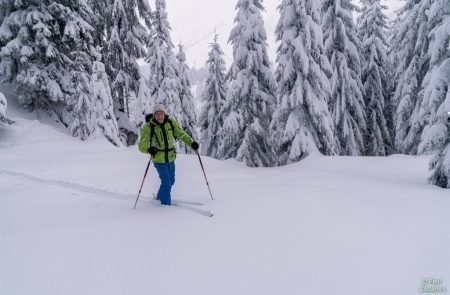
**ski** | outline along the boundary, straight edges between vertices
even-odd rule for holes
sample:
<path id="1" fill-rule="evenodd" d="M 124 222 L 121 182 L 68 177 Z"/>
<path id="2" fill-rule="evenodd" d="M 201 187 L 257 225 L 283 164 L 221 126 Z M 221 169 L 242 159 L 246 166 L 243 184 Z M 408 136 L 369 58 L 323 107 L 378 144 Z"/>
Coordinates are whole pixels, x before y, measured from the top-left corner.
<path id="1" fill-rule="evenodd" d="M 184 209 L 189 211 L 194 212 L 207 217 L 213 217 L 214 213 L 213 212 L 209 210 L 201 209 L 194 207 L 190 206 L 192 205 L 196 206 L 203 205 L 202 203 L 192 202 L 186 201 L 172 200 L 172 206 L 173 206 L 180 209 Z M 153 201 L 158 201 L 154 192 L 153 194 Z"/>
<path id="2" fill-rule="evenodd" d="M 172 206 L 175 206 L 173 207 L 187 210 L 194 212 L 207 217 L 213 217 L 214 215 L 213 211 L 201 209 L 184 204 L 180 203 L 176 201 L 172 201 Z"/>
<path id="3" fill-rule="evenodd" d="M 204 206 L 204 203 L 196 202 L 192 201 L 188 201 L 176 199 L 173 199 L 175 202 L 188 205 L 199 206 Z"/>
<path id="4" fill-rule="evenodd" d="M 178 203 L 190 205 L 199 206 L 204 206 L 204 203 L 191 201 L 182 200 L 176 199 L 172 199 L 172 201 L 174 201 Z M 153 195 L 153 199 L 156 200 L 157 200 L 155 193 L 151 194 Z"/>

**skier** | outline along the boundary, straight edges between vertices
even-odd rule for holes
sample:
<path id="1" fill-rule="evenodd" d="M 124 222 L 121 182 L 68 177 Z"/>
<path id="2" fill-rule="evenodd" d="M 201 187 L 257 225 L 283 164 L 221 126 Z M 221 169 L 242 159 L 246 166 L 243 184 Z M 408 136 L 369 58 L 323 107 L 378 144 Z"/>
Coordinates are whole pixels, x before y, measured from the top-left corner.
<path id="1" fill-rule="evenodd" d="M 199 144 L 195 141 L 184 131 L 180 127 L 176 120 L 166 115 L 164 105 L 160 104 L 156 104 L 153 109 L 153 115 L 149 115 L 149 120 L 144 126 L 142 130 L 138 147 L 142 153 L 151 154 L 152 160 L 161 180 L 161 184 L 156 197 L 160 201 L 162 205 L 171 205 L 171 189 L 175 181 L 175 160 L 176 156 L 175 147 L 175 139 L 180 139 L 194 150 L 198 150 Z"/>

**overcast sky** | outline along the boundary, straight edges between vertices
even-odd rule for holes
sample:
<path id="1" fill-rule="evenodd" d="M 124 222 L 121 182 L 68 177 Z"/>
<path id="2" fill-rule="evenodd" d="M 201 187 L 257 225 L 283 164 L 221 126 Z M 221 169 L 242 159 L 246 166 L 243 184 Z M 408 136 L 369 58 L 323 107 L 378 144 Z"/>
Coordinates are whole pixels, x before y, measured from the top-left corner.
<path id="1" fill-rule="evenodd" d="M 219 42 L 225 53 L 225 57 L 228 67 L 232 59 L 232 50 L 231 45 L 227 44 L 229 35 L 233 25 L 234 18 L 236 14 L 235 7 L 237 0 L 166 0 L 168 16 L 172 29 L 172 39 L 175 45 L 180 43 L 185 46 L 187 61 L 190 66 L 200 67 L 204 65 L 207 59 L 209 48 L 209 44 L 213 39 L 215 30 L 219 35 Z M 277 6 L 282 0 L 264 0 L 263 4 L 266 10 L 263 14 L 266 29 L 268 37 L 269 53 L 272 62 L 275 62 L 275 57 L 276 47 L 274 33 L 276 25 L 279 15 L 277 10 Z M 391 16 L 393 11 L 401 6 L 402 0 L 382 0 L 383 4 L 389 7 L 388 15 Z M 149 0 L 153 8 L 154 6 L 154 0 Z"/>

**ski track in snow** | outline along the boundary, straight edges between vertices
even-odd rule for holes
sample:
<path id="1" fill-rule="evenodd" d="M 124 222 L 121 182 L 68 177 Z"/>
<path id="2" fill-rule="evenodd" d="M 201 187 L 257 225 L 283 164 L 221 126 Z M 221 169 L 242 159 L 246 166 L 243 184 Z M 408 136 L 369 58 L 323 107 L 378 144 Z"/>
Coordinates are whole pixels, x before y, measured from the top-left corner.
<path id="1" fill-rule="evenodd" d="M 9 177 L 14 177 L 21 178 L 25 179 L 34 183 L 47 184 L 53 186 L 57 186 L 69 189 L 83 192 L 95 195 L 101 195 L 118 199 L 126 201 L 131 201 L 132 199 L 137 197 L 137 195 L 134 195 L 120 192 L 106 189 L 107 188 L 97 188 L 84 185 L 64 180 L 54 180 L 46 179 L 23 173 L 7 170 L 0 169 L 0 174 Z M 173 206 L 177 208 L 182 209 L 208 217 L 211 217 L 215 214 L 211 211 L 197 208 L 190 206 L 203 206 L 203 204 L 198 202 L 183 201 L 177 200 L 173 200 Z M 151 199 L 144 198 L 140 197 L 139 201 L 142 201 L 150 203 L 159 203 L 158 201 Z"/>
<path id="2" fill-rule="evenodd" d="M 87 186 L 80 184 L 71 182 L 66 180 L 46 179 L 23 173 L 19 172 L 12 171 L 0 169 L 0 175 L 11 176 L 18 177 L 26 179 L 35 183 L 40 183 L 59 186 L 60 187 L 76 190 L 97 195 L 112 196 L 119 199 L 126 200 L 131 200 L 133 195 L 125 193 L 109 190 L 105 188 L 98 188 Z"/>

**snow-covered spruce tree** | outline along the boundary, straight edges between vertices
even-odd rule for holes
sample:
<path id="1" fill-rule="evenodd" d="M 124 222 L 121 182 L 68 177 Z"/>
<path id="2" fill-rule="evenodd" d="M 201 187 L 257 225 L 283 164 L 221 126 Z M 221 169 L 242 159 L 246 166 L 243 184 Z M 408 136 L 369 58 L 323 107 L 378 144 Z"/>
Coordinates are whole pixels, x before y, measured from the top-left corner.
<path id="1" fill-rule="evenodd" d="M 0 91 L 0 123 L 6 123 L 6 116 L 7 104 L 6 97 Z"/>
<path id="2" fill-rule="evenodd" d="M 7 105 L 7 101 L 5 96 L 0 91 L 0 126 L 2 126 L 4 124 L 8 124 L 8 125 L 13 123 L 12 120 L 8 119 L 6 115 Z"/>
<path id="3" fill-rule="evenodd" d="M 77 56 L 71 67 L 72 97 L 74 104 L 75 104 L 71 112 L 74 119 L 68 128 L 74 136 L 78 136 L 83 140 L 87 140 L 93 133 L 101 134 L 112 143 L 117 146 L 121 144 L 117 122 L 114 113 L 112 97 L 110 92 L 108 76 L 106 75 L 104 64 L 98 61 L 91 62 L 88 55 L 78 50 Z M 100 58 L 100 54 L 97 54 L 97 58 Z"/>
<path id="4" fill-rule="evenodd" d="M 75 57 L 72 53 L 73 48 L 82 48 L 90 56 L 93 51 L 91 47 L 93 28 L 88 24 L 92 11 L 86 1 L 75 1 L 77 2 L 32 0 L 26 1 L 13 1 L 1 0 L 0 5 L 3 20 L 0 29 L 0 75 L 1 80 L 17 84 L 19 101 L 21 105 L 31 110 L 44 110 L 55 111 L 66 124 L 70 123 L 70 116 L 62 116 L 63 111 L 70 102 L 71 93 L 70 68 Z"/>
<path id="5" fill-rule="evenodd" d="M 140 71 L 136 59 L 145 57 L 146 54 L 145 45 L 148 41 L 150 36 L 151 14 L 150 7 L 147 0 L 128 1 L 122 0 L 107 0 L 106 12 L 99 12 L 100 15 L 105 15 L 103 19 L 105 24 L 106 40 L 103 53 L 107 72 L 111 82 L 111 93 L 113 98 L 115 115 L 118 121 L 122 141 L 129 145 L 135 142 L 137 130 L 135 124 L 130 119 L 130 104 L 137 99 L 140 83 Z M 140 22 L 140 18 L 145 21 L 146 27 Z"/>
<path id="6" fill-rule="evenodd" d="M 391 142 L 392 152 L 395 153 L 397 152 L 395 142 L 395 121 L 396 105 L 393 99 L 396 85 L 395 78 L 395 66 L 398 65 L 399 58 L 396 54 L 396 50 L 392 44 L 394 39 L 394 29 L 398 20 L 394 18 L 389 21 L 387 25 L 387 59 L 387 63 L 385 68 L 386 74 L 387 87 L 385 90 L 387 101 L 385 101 L 384 112 L 387 126 L 389 133 L 391 136 Z"/>
<path id="7" fill-rule="evenodd" d="M 92 9 L 85 11 L 93 18 L 88 18 L 90 30 L 90 35 L 71 33 L 66 37 L 72 39 L 71 51 L 69 55 L 72 61 L 67 67 L 70 69 L 69 108 L 70 114 L 73 120 L 68 127 L 74 136 L 79 136 L 81 140 L 85 140 L 95 133 L 102 135 L 114 145 L 120 145 L 119 135 L 117 125 L 117 121 L 114 115 L 111 94 L 109 88 L 109 81 L 104 68 L 104 64 L 95 60 L 101 60 L 101 54 L 98 46 L 95 46 L 95 40 L 99 38 L 98 32 L 94 30 L 90 23 L 96 23 L 95 14 Z M 61 14 L 69 13 L 67 10 L 58 12 Z M 70 27 L 66 31 L 71 32 Z"/>
<path id="8" fill-rule="evenodd" d="M 442 149 L 434 155 L 430 162 L 431 175 L 428 180 L 428 182 L 437 186 L 444 188 L 450 188 L 450 139 L 447 139 L 446 143 L 444 144 Z M 447 134 L 448 138 L 450 138 L 450 133 Z"/>
<path id="9" fill-rule="evenodd" d="M 275 75 L 278 86 L 277 98 L 278 102 L 278 107 L 271 124 L 271 136 L 278 164 L 283 165 L 301 160 L 317 149 L 322 153 L 328 155 L 335 155 L 335 143 L 333 122 L 327 106 L 330 93 L 330 86 L 328 78 L 333 73 L 324 51 L 320 14 L 320 2 L 313 0 L 283 0 L 279 7 L 280 16 L 276 30 L 276 37 L 280 44 L 277 51 L 277 66 Z"/>
<path id="10" fill-rule="evenodd" d="M 14 4 L 14 0 L 0 0 L 0 25 L 4 24 L 3 23 L 4 18 L 5 19 L 11 11 L 13 8 Z M 4 28 L 0 29 L 3 30 Z"/>
<path id="11" fill-rule="evenodd" d="M 55 112 L 68 127 L 72 134 L 86 140 L 95 130 L 98 117 L 96 113 L 98 106 L 92 98 L 95 90 L 90 82 L 91 78 L 93 61 L 100 56 L 94 43 L 98 38 L 97 32 L 91 25 L 94 21 L 95 14 L 91 8 L 91 2 L 83 1 L 70 2 L 64 1 L 15 1 L 13 5 L 3 0 L 2 5 L 4 15 L 0 35 L 2 45 L 0 66 L 2 78 L 17 85 L 19 94 L 19 101 L 23 106 L 33 110 L 38 110 L 42 109 Z M 114 138 L 107 131 L 105 125 L 104 133 L 107 138 L 115 144 Z M 109 122 L 113 127 L 115 122 Z"/>
<path id="12" fill-rule="evenodd" d="M 365 152 L 363 137 L 366 129 L 365 108 L 363 97 L 363 86 L 361 80 L 360 41 L 353 20 L 352 11 L 358 8 L 352 4 L 350 0 L 324 0 L 322 3 L 322 12 L 323 16 L 322 23 L 324 38 L 325 51 L 331 63 L 333 71 L 331 79 L 331 97 L 329 103 L 329 108 L 334 121 L 338 150 L 341 155 L 361 155 Z"/>
<path id="13" fill-rule="evenodd" d="M 146 79 L 145 74 L 142 74 L 140 79 L 139 82 L 139 92 L 138 92 L 136 108 L 135 119 L 140 127 L 144 122 L 145 124 L 145 116 L 152 113 L 152 107 L 153 103 L 151 100 L 152 94 L 151 96 L 151 91 L 149 87 L 149 81 Z"/>
<path id="14" fill-rule="evenodd" d="M 105 65 L 98 61 L 94 61 L 92 68 L 92 74 L 90 83 L 92 91 L 92 99 L 95 106 L 95 114 L 96 128 L 112 143 L 116 145 L 120 145 L 119 132 L 117 121 L 114 114 L 113 100 L 110 88 L 107 74 L 105 70 Z"/>
<path id="15" fill-rule="evenodd" d="M 73 117 L 73 120 L 69 126 L 69 129 L 73 136 L 79 137 L 82 140 L 87 140 L 95 130 L 95 122 L 96 116 L 95 112 L 96 108 L 95 103 L 93 99 L 90 81 L 92 63 L 88 55 L 80 51 L 73 52 L 76 56 L 71 68 L 71 80 L 72 88 L 71 99 L 74 106 L 70 113 Z"/>
<path id="16" fill-rule="evenodd" d="M 173 52 L 174 45 L 171 40 L 170 33 L 171 29 L 168 20 L 166 10 L 166 4 L 165 0 L 156 0 L 155 8 L 153 14 L 153 20 L 154 36 L 150 40 L 148 47 L 148 54 L 146 60 L 149 64 L 149 70 L 150 76 L 148 80 L 149 84 L 149 89 L 151 96 L 150 100 L 152 105 L 156 103 L 161 103 L 165 105 L 168 114 L 179 120 L 181 120 L 182 108 L 179 96 L 179 88 L 180 82 L 176 74 L 176 59 Z"/>
<path id="17" fill-rule="evenodd" d="M 179 98 L 181 103 L 182 111 L 183 111 L 178 118 L 178 122 L 183 129 L 193 138 L 196 139 L 198 138 L 197 129 L 197 115 L 189 77 L 189 68 L 186 63 L 186 56 L 181 44 L 178 46 L 179 50 L 176 56 L 177 62 L 176 73 L 180 82 L 179 85 Z M 179 151 L 183 151 L 185 153 L 191 153 L 192 149 L 183 144 L 179 144 L 177 148 Z"/>
<path id="18" fill-rule="evenodd" d="M 112 105 L 107 96 L 102 93 L 104 87 L 109 87 L 109 82 L 104 71 L 103 64 L 95 61 L 101 57 L 99 51 L 94 45 L 95 33 L 93 27 L 89 26 L 89 35 L 82 34 L 78 34 L 75 26 L 69 23 L 66 27 L 67 34 L 65 37 L 67 43 L 71 45 L 71 51 L 69 55 L 72 61 L 67 67 L 70 71 L 69 104 L 69 111 L 74 120 L 70 123 L 69 128 L 73 135 L 85 140 L 98 129 L 100 134 L 103 134 L 112 144 L 119 145 L 116 119 L 114 117 L 108 118 L 108 114 L 113 112 Z M 68 19 L 71 19 L 71 11 L 60 7 L 58 13 Z M 102 83 L 99 83 L 100 76 L 104 75 Z M 85 13 L 93 13 L 90 9 Z M 100 84 L 107 84 L 103 86 Z"/>
<path id="19" fill-rule="evenodd" d="M 276 85 L 271 69 L 271 64 L 267 55 L 266 34 L 261 12 L 264 9 L 260 0 L 239 0 L 236 6 L 237 12 L 235 19 L 235 24 L 230 34 L 229 41 L 233 46 L 233 62 L 229 73 L 231 81 L 229 90 L 227 94 L 227 100 L 221 112 L 224 118 L 224 125 L 219 136 L 220 145 L 218 151 L 218 157 L 224 159 L 237 157 L 241 161 L 252 167 L 259 166 L 273 166 L 275 161 L 269 141 L 269 126 L 276 103 L 275 93 Z"/>
<path id="20" fill-rule="evenodd" d="M 420 110 L 420 117 L 427 117 L 429 122 L 424 128 L 418 148 L 418 153 L 428 153 L 433 151 L 437 151 L 430 163 L 430 168 L 432 172 L 428 182 L 444 188 L 450 188 L 450 78 L 450 0 L 441 0 L 432 2 L 427 12 L 430 35 L 430 45 L 428 49 L 428 53 L 430 58 L 430 69 L 424 79 L 424 95 Z"/>
<path id="21" fill-rule="evenodd" d="M 439 149 L 437 151 L 430 161 L 430 166 L 431 174 L 427 181 L 430 183 L 439 186 L 443 188 L 450 188 L 450 113 L 447 113 L 447 116 L 442 116 L 440 124 L 447 124 L 447 133 L 443 133 L 440 129 L 444 129 L 436 123 L 431 127 L 437 130 L 436 131 L 435 142 L 439 141 L 438 146 Z M 446 99 L 445 106 L 441 107 L 442 108 L 450 109 L 450 92 L 448 86 L 447 88 Z"/>
<path id="22" fill-rule="evenodd" d="M 430 67 L 430 63 L 428 51 L 429 41 L 428 10 L 432 1 L 428 0 L 406 0 L 406 2 L 400 11 L 398 16 L 398 20 L 394 29 L 394 36 L 392 42 L 394 49 L 394 53 L 398 60 L 398 64 L 395 65 L 395 90 L 393 101 L 396 107 L 395 122 L 395 145 L 397 150 L 402 153 L 411 154 L 416 154 L 423 128 L 428 123 L 428 118 L 420 116 L 420 108 L 423 98 L 423 85 L 424 78 Z"/>
<path id="23" fill-rule="evenodd" d="M 450 0 L 440 0 L 432 3 L 427 13 L 430 33 L 430 44 L 428 50 L 428 54 L 430 58 L 430 69 L 426 75 L 423 82 L 424 94 L 422 103 L 420 104 L 419 117 L 427 117 L 427 124 L 424 128 L 418 148 L 418 153 L 428 153 L 438 151 L 442 151 L 443 145 L 447 140 L 450 125 L 446 122 L 447 112 L 450 112 L 450 8 Z"/>
<path id="24" fill-rule="evenodd" d="M 226 79 L 226 74 L 224 54 L 218 41 L 218 35 L 216 34 L 213 41 L 210 45 L 210 49 L 207 62 L 207 77 L 201 94 L 201 98 L 203 105 L 199 117 L 201 151 L 204 155 L 212 157 L 217 157 L 217 151 L 219 144 L 218 134 L 223 125 L 223 118 L 218 115 L 225 102 L 228 89 L 228 82 Z"/>
<path id="25" fill-rule="evenodd" d="M 384 156 L 393 153 L 392 139 L 385 116 L 386 107 L 390 107 L 388 92 L 388 83 L 387 79 L 389 74 L 387 68 L 388 59 L 387 54 L 387 30 L 386 17 L 383 11 L 386 7 L 382 6 L 379 0 L 362 0 L 362 8 L 361 13 L 358 19 L 358 27 L 359 33 L 362 39 L 362 54 L 363 58 L 362 65 L 362 80 L 365 92 L 364 97 L 366 108 L 366 118 L 367 128 L 364 136 L 365 140 L 366 155 L 377 156 Z"/>

